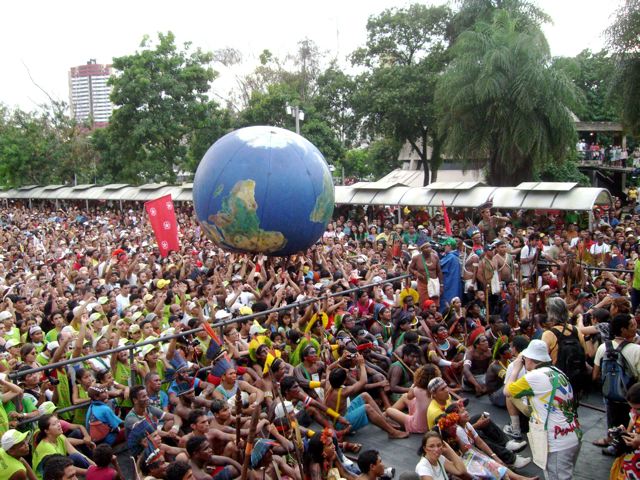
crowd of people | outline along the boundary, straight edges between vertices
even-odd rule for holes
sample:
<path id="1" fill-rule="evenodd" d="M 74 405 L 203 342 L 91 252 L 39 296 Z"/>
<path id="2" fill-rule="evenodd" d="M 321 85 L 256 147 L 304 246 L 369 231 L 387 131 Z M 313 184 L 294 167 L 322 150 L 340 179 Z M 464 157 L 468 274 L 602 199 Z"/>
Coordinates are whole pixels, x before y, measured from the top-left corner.
<path id="1" fill-rule="evenodd" d="M 529 478 L 517 472 L 533 461 L 552 479 L 571 479 L 582 441 L 577 399 L 601 383 L 607 411 L 607 427 L 597 445 L 614 458 L 612 478 L 640 477 L 640 386 L 640 351 L 635 314 L 640 302 L 639 216 L 619 199 L 610 209 L 590 212 L 498 212 L 488 204 L 474 211 L 447 211 L 341 208 L 320 240 L 307 251 L 284 259 L 226 252 L 208 241 L 189 205 L 176 207 L 182 249 L 162 259 L 140 204 L 124 211 L 105 207 L 29 208 L 14 203 L 0 212 L 0 480 L 72 480 L 79 474 L 90 480 L 124 479 L 115 453 L 127 448 L 140 479 L 199 480 L 242 478 L 281 479 L 374 479 L 394 476 L 384 465 L 385 454 L 355 442 L 353 434 L 370 424 L 394 439 L 423 435 L 414 472 L 404 472 L 405 478 Z M 510 422 L 499 426 L 488 414 L 470 415 L 467 406 L 485 394 L 494 406 L 507 410 Z M 533 456 L 519 455 L 529 445 Z"/>

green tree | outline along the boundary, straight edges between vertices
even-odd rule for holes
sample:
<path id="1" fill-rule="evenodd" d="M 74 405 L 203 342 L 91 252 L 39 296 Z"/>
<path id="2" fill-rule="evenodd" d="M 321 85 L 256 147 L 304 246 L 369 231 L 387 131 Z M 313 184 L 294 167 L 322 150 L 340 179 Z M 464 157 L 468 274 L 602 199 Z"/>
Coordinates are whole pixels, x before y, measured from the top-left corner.
<path id="1" fill-rule="evenodd" d="M 474 29 L 462 33 L 452 48 L 453 60 L 440 80 L 436 97 L 442 113 L 441 128 L 447 132 L 446 150 L 450 155 L 467 163 L 474 160 L 488 160 L 488 182 L 493 185 L 514 185 L 533 178 L 534 167 L 550 159 L 558 162 L 563 161 L 575 144 L 576 134 L 570 112 L 576 109 L 579 102 L 579 91 L 563 73 L 550 67 L 551 59 L 547 42 L 541 30 L 533 25 L 522 29 L 507 11 L 497 11 L 492 23 L 479 22 Z"/>
<path id="2" fill-rule="evenodd" d="M 53 102 L 43 106 L 36 112 L 26 112 L 19 109 L 12 110 L 0 105 L 0 178 L 3 186 L 12 188 L 30 184 L 67 184 L 94 182 L 97 156 L 89 140 L 89 130 L 78 124 L 66 114 L 67 106 L 63 103 Z"/>
<path id="3" fill-rule="evenodd" d="M 328 123 L 337 135 L 341 143 L 347 148 L 353 147 L 357 141 L 359 124 L 353 110 L 353 97 L 356 90 L 356 81 L 340 69 L 333 61 L 326 70 L 320 74 L 317 80 L 317 91 L 312 100 L 313 106 L 318 116 Z"/>
<path id="4" fill-rule="evenodd" d="M 175 181 L 176 173 L 189 167 L 193 162 L 189 160 L 188 147 L 193 132 L 206 127 L 211 109 L 207 93 L 216 74 L 210 66 L 213 56 L 198 49 L 192 50 L 190 43 L 185 43 L 181 49 L 176 46 L 174 35 L 170 32 L 166 34 L 158 34 L 157 42 L 153 42 L 147 37 L 142 41 L 140 50 L 131 55 L 115 58 L 112 65 L 117 72 L 111 80 L 112 90 L 111 100 L 116 106 L 106 133 L 98 135 L 96 143 L 103 153 L 102 172 L 107 178 L 134 183 L 149 181 Z"/>
<path id="5" fill-rule="evenodd" d="M 356 81 L 358 88 L 353 98 L 353 107 L 362 124 L 363 132 L 372 140 L 381 137 L 392 138 L 401 144 L 409 142 L 420 158 L 425 172 L 424 181 L 425 185 L 437 179 L 437 171 L 441 162 L 441 147 L 445 139 L 436 122 L 437 114 L 434 102 L 434 96 L 438 76 L 447 63 L 447 44 L 445 36 L 451 13 L 447 6 L 429 7 L 415 3 L 405 9 L 390 9 L 370 18 L 367 24 L 367 42 L 365 47 L 354 52 L 352 59 L 354 63 L 367 67 L 368 71 L 360 76 Z"/>
<path id="6" fill-rule="evenodd" d="M 617 67 L 613 72 L 613 91 L 616 92 L 617 106 L 623 125 L 633 135 L 640 135 L 640 56 L 639 52 L 640 42 L 640 0 L 625 0 L 614 15 L 615 20 L 606 32 L 609 44 L 616 56 Z"/>
<path id="7" fill-rule="evenodd" d="M 581 52 L 576 57 L 558 57 L 553 60 L 553 67 L 563 71 L 581 91 L 585 101 L 575 113 L 582 121 L 615 121 L 619 119 L 615 106 L 612 100 L 612 79 L 616 66 L 616 60 L 605 50 L 595 53 L 587 49 Z"/>

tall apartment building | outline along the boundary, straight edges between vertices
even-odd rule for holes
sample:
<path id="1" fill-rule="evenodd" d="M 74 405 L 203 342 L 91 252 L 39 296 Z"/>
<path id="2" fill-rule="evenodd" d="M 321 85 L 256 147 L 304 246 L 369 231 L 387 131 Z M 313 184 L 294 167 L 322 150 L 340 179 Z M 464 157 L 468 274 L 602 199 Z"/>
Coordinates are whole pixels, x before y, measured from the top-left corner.
<path id="1" fill-rule="evenodd" d="M 93 127 L 102 127 L 108 124 L 113 108 L 109 98 L 111 90 L 107 83 L 112 71 L 111 65 L 97 64 L 95 59 L 90 59 L 87 64 L 70 68 L 69 75 L 70 105 L 74 118 L 80 122 L 92 119 Z"/>

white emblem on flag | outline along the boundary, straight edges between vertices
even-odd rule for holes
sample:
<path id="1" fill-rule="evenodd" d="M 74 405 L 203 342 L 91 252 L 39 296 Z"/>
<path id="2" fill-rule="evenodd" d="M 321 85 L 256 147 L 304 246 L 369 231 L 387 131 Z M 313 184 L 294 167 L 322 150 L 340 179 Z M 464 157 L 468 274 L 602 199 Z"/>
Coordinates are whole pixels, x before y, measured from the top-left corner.
<path id="1" fill-rule="evenodd" d="M 164 230 L 170 230 L 171 228 L 171 223 L 168 221 L 164 221 L 162 225 Z"/>
<path id="2" fill-rule="evenodd" d="M 157 210 L 153 207 L 149 209 L 149 214 L 152 216 L 156 216 L 157 214 Z"/>
<path id="3" fill-rule="evenodd" d="M 163 249 L 168 249 L 169 247 L 169 245 L 167 241 L 163 241 L 162 240 L 161 245 Z"/>
<path id="4" fill-rule="evenodd" d="M 173 209 L 173 205 L 172 202 L 168 201 L 167 203 L 166 201 L 166 206 L 167 210 L 171 210 Z"/>

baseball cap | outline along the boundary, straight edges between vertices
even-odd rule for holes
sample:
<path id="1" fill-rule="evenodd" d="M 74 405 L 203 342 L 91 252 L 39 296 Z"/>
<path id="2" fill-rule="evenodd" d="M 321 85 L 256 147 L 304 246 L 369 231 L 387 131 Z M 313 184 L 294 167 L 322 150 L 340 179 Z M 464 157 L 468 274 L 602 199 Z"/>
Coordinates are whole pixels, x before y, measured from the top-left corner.
<path id="1" fill-rule="evenodd" d="M 227 319 L 231 317 L 231 313 L 223 309 L 216 312 L 214 317 L 215 317 L 216 320 L 223 320 Z"/>
<path id="2" fill-rule="evenodd" d="M 141 331 L 140 326 L 137 324 L 134 324 L 130 325 L 128 330 L 130 334 L 136 333 Z"/>
<path id="3" fill-rule="evenodd" d="M 43 415 L 50 414 L 51 414 L 55 411 L 57 407 L 54 403 L 50 401 L 46 401 L 41 404 L 38 408 L 39 413 Z"/>
<path id="4" fill-rule="evenodd" d="M 143 300 L 145 302 L 147 302 L 153 299 L 154 297 L 154 296 L 148 293 L 144 295 Z"/>
<path id="5" fill-rule="evenodd" d="M 243 306 L 239 308 L 239 314 L 242 315 L 250 315 L 254 312 L 253 311 L 250 306 Z"/>
<path id="6" fill-rule="evenodd" d="M 22 342 L 18 340 L 13 339 L 9 339 L 5 344 L 5 349 L 7 350 L 10 348 L 22 345 Z"/>
<path id="7" fill-rule="evenodd" d="M 4 321 L 5 320 L 13 317 L 13 315 L 8 311 L 4 311 L 0 312 L 0 321 Z"/>
<path id="8" fill-rule="evenodd" d="M 549 354 L 547 345 L 544 341 L 535 339 L 537 340 L 531 340 L 529 344 L 526 349 L 521 352 L 522 356 L 536 361 L 543 362 L 551 362 L 552 360 Z"/>
<path id="9" fill-rule="evenodd" d="M 42 332 L 42 328 L 40 326 L 36 325 L 30 327 L 29 332 L 30 335 L 32 335 L 39 332 Z"/>
<path id="10" fill-rule="evenodd" d="M 102 305 L 106 304 L 109 300 L 110 299 L 106 296 L 102 296 L 98 298 L 98 302 L 101 306 Z"/>
<path id="11" fill-rule="evenodd" d="M 170 280 L 161 279 L 157 281 L 157 286 L 160 290 L 161 289 L 165 288 L 171 284 Z"/>
<path id="12" fill-rule="evenodd" d="M 59 342 L 55 341 L 51 342 L 49 342 L 46 347 L 46 348 L 48 351 L 52 351 L 59 347 Z"/>
<path id="13" fill-rule="evenodd" d="M 253 324 L 250 328 L 249 333 L 250 336 L 257 334 L 261 334 L 267 332 L 267 329 L 261 326 L 258 322 L 254 320 Z"/>
<path id="14" fill-rule="evenodd" d="M 138 312 L 133 313 L 131 317 L 132 322 L 133 321 L 137 321 L 141 316 L 142 318 L 143 313 L 140 311 L 136 311 Z"/>
<path id="15" fill-rule="evenodd" d="M 14 429 L 11 429 L 4 433 L 1 438 L 0 443 L 2 448 L 5 452 L 10 449 L 14 446 L 26 440 L 29 435 L 29 432 L 20 432 Z"/>

